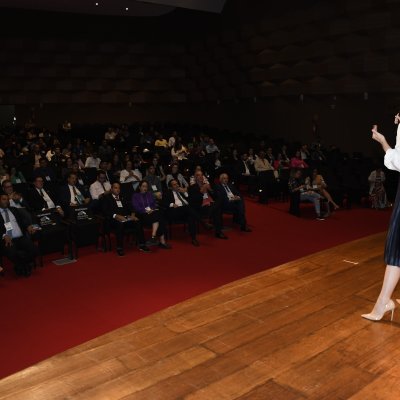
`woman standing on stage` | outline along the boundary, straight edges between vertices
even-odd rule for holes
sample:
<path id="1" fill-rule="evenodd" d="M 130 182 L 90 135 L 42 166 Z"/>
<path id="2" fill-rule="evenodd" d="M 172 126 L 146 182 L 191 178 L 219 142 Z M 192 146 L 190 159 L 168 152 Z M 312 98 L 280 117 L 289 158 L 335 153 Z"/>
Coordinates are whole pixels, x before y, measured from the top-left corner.
<path id="1" fill-rule="evenodd" d="M 385 313 L 391 312 L 391 319 L 393 319 L 395 304 L 391 297 L 400 277 L 400 178 L 394 207 L 391 218 L 385 246 L 385 261 L 387 265 L 381 291 L 374 307 L 371 313 L 362 315 L 363 318 L 375 321 L 381 320 Z M 394 149 L 389 146 L 384 136 L 377 131 L 377 125 L 372 128 L 372 138 L 380 144 L 385 152 L 384 163 L 387 168 L 393 170 L 400 172 L 400 115 L 396 114 L 394 123 L 399 125 L 397 131 L 396 145 Z"/>

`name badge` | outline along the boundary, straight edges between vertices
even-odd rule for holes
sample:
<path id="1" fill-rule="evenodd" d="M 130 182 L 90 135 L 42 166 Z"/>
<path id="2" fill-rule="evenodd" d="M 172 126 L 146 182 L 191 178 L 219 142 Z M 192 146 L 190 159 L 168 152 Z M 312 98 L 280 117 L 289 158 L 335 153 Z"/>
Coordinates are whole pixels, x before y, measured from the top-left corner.
<path id="1" fill-rule="evenodd" d="M 80 185 L 84 185 L 84 183 L 82 179 L 78 179 L 78 181 Z"/>
<path id="2" fill-rule="evenodd" d="M 51 181 L 51 178 L 48 176 L 46 176 L 45 179 L 47 181 Z"/>
<path id="3" fill-rule="evenodd" d="M 123 206 L 121 201 L 116 201 L 117 206 L 120 208 L 124 207 Z"/>
<path id="4" fill-rule="evenodd" d="M 204 193 L 203 195 L 203 199 L 208 199 L 209 197 L 207 193 Z"/>
<path id="5" fill-rule="evenodd" d="M 318 185 L 313 185 L 313 188 L 316 189 L 318 188 Z"/>
<path id="6" fill-rule="evenodd" d="M 16 178 L 15 181 L 17 184 L 21 183 L 21 179 Z"/>
<path id="7" fill-rule="evenodd" d="M 145 207 L 145 211 L 147 212 L 151 211 L 151 208 L 149 207 Z"/>
<path id="8" fill-rule="evenodd" d="M 11 231 L 12 231 L 12 226 L 11 222 L 8 222 L 4 223 L 4 224 L 6 232 Z"/>
<path id="9" fill-rule="evenodd" d="M 158 191 L 158 189 L 156 185 L 152 185 L 152 190 L 154 191 Z"/>

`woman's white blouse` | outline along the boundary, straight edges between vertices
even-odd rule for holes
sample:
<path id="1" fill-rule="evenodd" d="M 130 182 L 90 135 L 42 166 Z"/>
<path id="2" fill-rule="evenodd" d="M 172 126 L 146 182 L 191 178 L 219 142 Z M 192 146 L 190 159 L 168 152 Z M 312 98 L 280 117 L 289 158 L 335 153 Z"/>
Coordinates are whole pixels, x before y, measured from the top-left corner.
<path id="1" fill-rule="evenodd" d="M 391 170 L 399 171 L 400 173 L 400 125 L 399 123 L 397 130 L 396 145 L 394 149 L 388 149 L 386 153 L 384 159 L 384 163 L 387 168 Z"/>

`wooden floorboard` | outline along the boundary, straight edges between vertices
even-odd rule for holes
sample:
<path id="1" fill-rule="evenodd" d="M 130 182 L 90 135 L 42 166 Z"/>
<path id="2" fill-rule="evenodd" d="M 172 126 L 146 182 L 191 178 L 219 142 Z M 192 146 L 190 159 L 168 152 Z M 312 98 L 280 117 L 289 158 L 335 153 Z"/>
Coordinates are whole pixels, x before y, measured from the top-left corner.
<path id="1" fill-rule="evenodd" d="M 385 234 L 378 234 L 317 253 L 229 284 L 157 313 L 71 349 L 0 381 L 0 399 L 19 400 L 97 399 L 150 400 L 211 400 L 236 399 L 240 400 L 343 399 L 399 399 L 400 377 L 400 312 L 396 313 L 394 322 L 384 321 L 373 323 L 360 318 L 360 314 L 370 310 L 379 291 L 384 269 L 382 256 Z"/>

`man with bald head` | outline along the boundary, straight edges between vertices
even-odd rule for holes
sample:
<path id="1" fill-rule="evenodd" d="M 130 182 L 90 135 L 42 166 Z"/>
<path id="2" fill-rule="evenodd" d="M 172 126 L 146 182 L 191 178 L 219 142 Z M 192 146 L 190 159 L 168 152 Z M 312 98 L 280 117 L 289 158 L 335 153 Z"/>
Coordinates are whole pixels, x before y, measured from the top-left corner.
<path id="1" fill-rule="evenodd" d="M 195 172 L 194 179 L 194 184 L 190 186 L 188 190 L 189 198 L 189 204 L 191 205 L 198 215 L 212 219 L 214 225 L 216 238 L 221 239 L 229 239 L 222 233 L 222 220 L 221 201 L 216 191 L 211 186 L 209 183 L 205 183 L 203 172 L 199 170 Z"/>
<path id="2" fill-rule="evenodd" d="M 226 211 L 232 213 L 234 217 L 234 221 L 238 223 L 242 232 L 251 232 L 251 229 L 247 225 L 245 213 L 245 206 L 244 201 L 239 191 L 233 184 L 229 182 L 229 177 L 227 173 L 222 173 L 219 178 L 220 183 L 216 185 L 215 190 L 217 191 L 219 199 L 222 199 L 222 212 Z"/>

